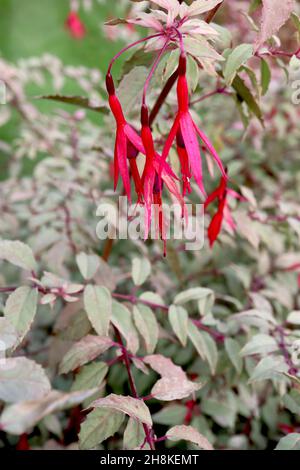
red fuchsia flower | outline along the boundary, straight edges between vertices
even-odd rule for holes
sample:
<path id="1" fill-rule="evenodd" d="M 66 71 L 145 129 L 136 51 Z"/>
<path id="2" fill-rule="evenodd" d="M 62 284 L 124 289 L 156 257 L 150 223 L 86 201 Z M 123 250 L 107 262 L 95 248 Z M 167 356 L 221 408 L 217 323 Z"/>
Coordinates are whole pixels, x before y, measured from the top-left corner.
<path id="1" fill-rule="evenodd" d="M 182 137 L 183 143 L 186 151 L 185 155 L 181 154 L 181 157 L 185 157 L 184 168 L 189 168 L 202 193 L 206 196 L 203 180 L 201 157 L 200 148 L 197 136 L 198 135 L 216 162 L 220 169 L 224 178 L 227 178 L 222 162 L 211 142 L 202 130 L 197 126 L 192 117 L 189 110 L 189 95 L 186 74 L 186 57 L 184 53 L 181 53 L 178 70 L 177 96 L 178 102 L 178 112 L 166 142 L 162 155 L 163 159 L 166 159 L 169 153 L 171 147 L 179 131 Z"/>
<path id="2" fill-rule="evenodd" d="M 125 191 L 130 202 L 131 200 L 131 193 L 128 160 L 130 166 L 139 202 L 144 199 L 150 201 L 147 190 L 148 186 L 145 188 L 145 179 L 147 181 L 144 170 L 143 180 L 140 177 L 136 162 L 137 153 L 149 154 L 148 138 L 145 139 L 146 147 L 142 139 L 134 129 L 127 123 L 119 100 L 115 93 L 115 89 L 113 79 L 109 72 L 106 77 L 106 85 L 109 97 L 109 104 L 117 125 L 114 160 L 114 189 L 117 186 L 119 174 L 121 175 Z M 150 169 L 160 173 L 162 179 L 165 183 L 171 193 L 181 201 L 182 201 L 174 179 L 177 178 L 167 163 L 163 161 L 161 157 L 154 151 L 153 157 L 145 166 L 150 173 Z M 152 135 L 150 130 L 151 139 Z M 154 184 L 154 178 L 152 188 Z"/>
<path id="3" fill-rule="evenodd" d="M 184 46 L 185 39 L 195 40 L 195 34 L 212 38 L 217 35 L 216 31 L 205 22 L 195 17 L 204 13 L 219 4 L 222 0 L 198 0 L 191 5 L 181 4 L 176 0 L 152 0 L 159 6 L 168 12 L 153 10 L 148 14 L 141 12 L 137 18 L 127 20 L 127 22 L 154 29 L 157 33 L 132 43 L 121 50 L 112 60 L 109 66 L 106 81 L 109 98 L 109 104 L 117 124 L 114 159 L 114 185 L 116 189 L 119 173 L 123 182 L 125 192 L 131 202 L 131 189 L 129 168 L 133 179 L 139 203 L 145 204 L 145 237 L 147 239 L 151 223 L 151 205 L 155 203 L 158 207 L 159 218 L 155 216 L 161 238 L 165 240 L 164 218 L 162 212 L 162 199 L 163 183 L 181 204 L 183 216 L 185 213 L 184 200 L 177 187 L 175 175 L 166 161 L 171 147 L 175 138 L 180 162 L 183 187 L 182 191 L 183 195 L 191 191 L 190 180 L 193 175 L 203 195 L 205 192 L 202 173 L 200 147 L 198 141 L 198 135 L 217 163 L 225 180 L 226 175 L 221 161 L 209 139 L 196 125 L 191 116 L 189 109 L 189 97 L 186 73 L 186 56 Z M 148 110 L 146 103 L 146 93 L 152 77 L 165 51 L 171 46 L 179 44 L 181 51 L 178 73 L 177 95 L 178 99 L 178 112 L 165 146 L 162 157 L 156 152 L 152 132 L 150 126 Z M 113 80 L 111 74 L 112 65 L 123 53 L 135 46 L 146 42 L 149 50 L 159 50 L 158 55 L 151 69 L 144 86 L 141 115 L 141 131 L 140 135 L 128 124 L 124 116 L 120 102 L 116 95 Z M 139 152 L 145 155 L 146 159 L 143 173 L 141 178 L 135 161 Z M 201 38 L 201 46 L 206 48 L 213 60 L 221 58 L 205 39 Z"/>
<path id="4" fill-rule="evenodd" d="M 16 446 L 16 450 L 23 451 L 31 450 L 30 449 L 30 447 L 28 439 L 28 435 L 25 433 L 21 435 L 18 442 Z"/>
<path id="5" fill-rule="evenodd" d="M 142 191 L 142 184 L 136 162 L 136 158 L 140 150 L 136 146 L 134 142 L 136 143 L 135 132 L 126 121 L 120 102 L 115 93 L 115 88 L 112 76 L 109 72 L 106 77 L 106 85 L 109 98 L 109 104 L 116 122 L 116 137 L 114 155 L 114 189 L 116 190 L 120 173 L 123 183 L 125 192 L 130 202 L 131 202 L 131 189 L 128 162 L 131 169 L 131 174 L 134 181 L 136 191 L 138 198 L 138 202 L 141 203 L 143 198 Z"/>
<path id="6" fill-rule="evenodd" d="M 77 12 L 75 11 L 71 11 L 68 16 L 66 22 L 65 21 L 66 26 L 73 38 L 78 39 L 82 39 L 85 37 L 86 33 L 86 29 Z"/>
<path id="7" fill-rule="evenodd" d="M 224 221 L 228 224 L 233 233 L 236 229 L 236 224 L 231 214 L 230 208 L 228 202 L 228 196 L 237 199 L 245 201 L 246 199 L 238 194 L 237 192 L 227 187 L 227 178 L 222 177 L 219 185 L 217 189 L 210 194 L 207 198 L 205 202 L 205 209 L 216 200 L 218 201 L 218 209 L 215 215 L 214 215 L 208 228 L 208 236 L 211 248 L 213 246 L 219 235 Z"/>
<path id="8" fill-rule="evenodd" d="M 142 178 L 144 200 L 145 204 L 145 240 L 148 236 L 151 224 L 152 204 L 156 205 L 158 208 L 155 219 L 158 226 L 160 235 L 163 241 L 165 242 L 165 224 L 162 209 L 162 187 L 164 182 L 169 190 L 176 198 L 180 204 L 184 213 L 184 201 L 179 192 L 175 181 L 176 177 L 169 166 L 166 163 L 155 151 L 153 138 L 149 123 L 149 116 L 146 104 L 142 105 L 141 118 L 142 127 L 141 132 L 142 143 L 145 150 L 146 160 Z"/>

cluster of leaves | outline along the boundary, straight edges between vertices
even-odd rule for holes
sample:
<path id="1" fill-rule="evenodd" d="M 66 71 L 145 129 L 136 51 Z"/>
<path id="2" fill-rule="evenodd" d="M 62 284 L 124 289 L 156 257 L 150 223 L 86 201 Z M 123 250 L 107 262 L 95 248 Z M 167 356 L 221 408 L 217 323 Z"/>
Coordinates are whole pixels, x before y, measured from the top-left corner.
<path id="1" fill-rule="evenodd" d="M 3 356 L 0 363 L 0 445 L 21 448 L 142 449 L 177 446 L 192 449 L 300 449 L 300 308 L 299 285 L 300 260 L 299 245 L 300 231 L 298 142 L 300 109 L 291 102 L 292 89 L 289 82 L 300 66 L 290 35 L 299 33 L 299 17 L 294 13 L 286 38 L 283 30 L 281 40 L 274 36 L 283 23 L 283 13 L 267 24 L 270 5 L 266 0 L 261 33 L 257 35 L 257 1 L 240 18 L 246 18 L 249 43 L 242 45 L 235 19 L 239 2 L 233 1 L 218 24 L 212 24 L 221 34 L 215 45 L 223 59 L 215 69 L 203 57 L 203 47 L 197 46 L 191 55 L 188 76 L 194 95 L 194 117 L 203 121 L 228 168 L 230 178 L 248 202 L 242 204 L 232 201 L 232 213 L 238 230 L 235 235 L 226 224 L 212 251 L 207 244 L 198 252 L 186 252 L 180 241 L 168 243 L 167 259 L 162 258 L 160 242 L 125 240 L 99 242 L 96 235 L 96 209 L 99 203 L 117 199 L 112 190 L 111 163 L 113 156 L 112 119 L 107 112 L 103 80 L 97 71 L 64 67 L 57 58 L 45 57 L 12 65 L 1 61 L 0 68 L 8 89 L 8 105 L 0 108 L 0 122 L 3 126 L 18 114 L 21 119 L 20 134 L 11 142 L 0 142 L 1 151 L 10 157 L 7 178 L 1 182 L 0 275 L 0 343 Z M 126 111 L 134 120 L 139 118 L 133 106 L 142 87 L 153 52 L 139 50 L 125 62 L 117 93 Z M 49 115 L 42 112 L 39 100 L 28 101 L 26 86 L 48 82 L 56 108 Z M 161 88 L 174 72 L 176 51 L 170 51 L 154 77 L 150 100 L 154 104 L 157 97 L 155 82 Z M 175 94 L 171 92 L 152 128 L 157 144 L 167 132 L 166 123 L 174 112 Z M 82 90 L 83 98 L 59 95 L 66 77 Z M 33 172 L 24 176 L 24 160 L 29 156 L 34 162 Z M 261 44 L 273 34 L 272 44 L 262 49 Z M 71 107 L 57 105 L 58 101 L 76 106 L 74 114 Z M 235 23 L 234 37 L 230 34 L 231 18 Z M 288 46 L 288 55 L 278 54 Z"/>

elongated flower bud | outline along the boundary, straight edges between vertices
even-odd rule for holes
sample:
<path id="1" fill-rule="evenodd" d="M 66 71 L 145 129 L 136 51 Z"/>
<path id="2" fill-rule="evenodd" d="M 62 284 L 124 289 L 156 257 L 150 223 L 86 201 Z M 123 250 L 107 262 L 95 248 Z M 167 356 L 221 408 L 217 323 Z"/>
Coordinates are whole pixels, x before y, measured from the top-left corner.
<path id="1" fill-rule="evenodd" d="M 113 78 L 111 74 L 109 72 L 106 76 L 106 87 L 107 91 L 110 96 L 115 95 L 115 88 Z"/>
<path id="2" fill-rule="evenodd" d="M 141 123 L 143 127 L 149 127 L 149 114 L 147 106 L 144 104 L 143 103 L 141 110 Z"/>

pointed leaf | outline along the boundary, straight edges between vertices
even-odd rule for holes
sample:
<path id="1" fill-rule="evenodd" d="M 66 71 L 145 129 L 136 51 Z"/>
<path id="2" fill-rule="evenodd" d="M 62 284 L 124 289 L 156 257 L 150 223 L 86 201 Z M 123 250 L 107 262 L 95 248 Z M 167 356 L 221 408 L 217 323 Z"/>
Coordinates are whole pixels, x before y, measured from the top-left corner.
<path id="1" fill-rule="evenodd" d="M 106 336 L 108 333 L 112 309 L 112 302 L 111 295 L 109 291 L 106 287 L 99 286 L 87 285 L 84 290 L 84 306 L 88 317 L 93 327 L 97 333 L 101 336 Z"/>
<path id="2" fill-rule="evenodd" d="M 37 266 L 31 248 L 25 244 L 19 241 L 0 240 L 0 260 L 4 260 L 9 262 L 17 266 L 30 271 L 32 270 L 36 270 Z"/>
<path id="3" fill-rule="evenodd" d="M 181 306 L 171 305 L 168 313 L 169 321 L 175 334 L 178 338 L 182 345 L 185 347 L 187 342 L 188 319 L 188 314 L 186 310 Z"/>
<path id="4" fill-rule="evenodd" d="M 76 376 L 76 378 L 72 386 L 72 391 L 76 391 L 90 389 L 100 386 L 108 372 L 108 367 L 106 363 L 102 362 L 95 362 L 85 366 L 81 368 L 80 372 Z"/>
<path id="5" fill-rule="evenodd" d="M 100 266 L 100 261 L 98 256 L 94 254 L 89 255 L 83 252 L 80 252 L 76 257 L 76 261 L 80 271 L 84 279 L 88 280 L 92 279 L 95 275 Z"/>
<path id="6" fill-rule="evenodd" d="M 118 431 L 122 424 L 124 420 L 124 414 L 117 411 L 109 409 L 96 409 L 87 415 L 86 420 L 82 423 L 79 435 L 79 443 L 80 449 L 85 450 L 92 449 L 94 448 L 108 438 L 114 435 Z"/>
<path id="7" fill-rule="evenodd" d="M 279 31 L 289 18 L 291 14 L 295 9 L 295 0 L 263 0 L 263 4 L 262 19 L 260 31 L 255 44 L 255 50 L 259 49 L 261 45 Z"/>
<path id="8" fill-rule="evenodd" d="M 151 265 L 148 259 L 146 258 L 137 258 L 137 257 L 133 259 L 132 264 L 132 277 L 134 282 L 136 286 L 140 286 L 141 285 L 146 281 L 149 276 L 151 272 Z"/>
<path id="9" fill-rule="evenodd" d="M 123 446 L 124 450 L 131 450 L 136 449 L 141 447 L 145 441 L 145 432 L 143 427 L 140 422 L 133 418 L 129 418 L 124 434 Z M 146 445 L 142 450 L 147 450 L 148 448 Z"/>
<path id="10" fill-rule="evenodd" d="M 54 101 L 59 102 L 65 104 L 75 105 L 77 107 L 81 108 L 86 109 L 100 113 L 108 114 L 108 108 L 106 104 L 99 104 L 93 103 L 90 99 L 86 97 L 76 96 L 66 96 L 55 94 L 57 95 L 51 95 L 41 96 L 37 97 L 37 99 Z"/>
<path id="11" fill-rule="evenodd" d="M 19 402 L 25 400 L 33 400 L 38 399 L 46 395 L 50 391 L 51 387 L 49 380 L 43 368 L 35 362 L 24 357 L 19 357 L 15 358 L 8 358 L 2 361 L 0 365 L 0 399 L 1 399 L 7 402 Z"/>
<path id="12" fill-rule="evenodd" d="M 96 390 L 94 389 L 82 392 L 64 393 L 57 391 L 52 391 L 41 399 L 33 401 L 23 401 L 14 405 L 7 407 L 4 411 L 0 419 L 0 428 L 10 433 L 20 435 L 31 429 L 31 428 L 45 417 L 60 410 L 71 408 L 82 402 L 94 394 Z"/>
<path id="13" fill-rule="evenodd" d="M 150 426 L 152 425 L 152 421 L 150 413 L 148 408 L 143 401 L 129 396 L 125 396 L 110 394 L 104 398 L 100 398 L 91 404 L 91 407 L 102 408 L 107 408 L 119 411 L 128 415 L 133 418 L 137 419 L 142 422 Z"/>
<path id="14" fill-rule="evenodd" d="M 74 344 L 64 357 L 60 365 L 60 373 L 62 374 L 67 373 L 93 360 L 98 356 L 102 354 L 108 349 L 114 345 L 111 339 L 107 337 L 101 337 L 90 335 L 88 335 L 78 342 Z"/>
<path id="15" fill-rule="evenodd" d="M 159 331 L 158 323 L 154 314 L 152 310 L 148 307 L 144 305 L 140 305 L 138 306 L 134 306 L 133 313 L 134 321 L 137 329 L 143 338 L 145 342 L 146 350 L 148 354 L 152 354 L 156 347 L 158 339 Z"/>
<path id="16" fill-rule="evenodd" d="M 253 46 L 250 44 L 241 44 L 235 48 L 229 55 L 226 62 L 224 72 L 224 77 L 227 85 L 230 86 L 235 78 L 236 74 L 242 65 L 246 63 L 249 58 L 253 56 Z"/>
<path id="17" fill-rule="evenodd" d="M 189 441 L 197 445 L 201 448 L 205 450 L 213 450 L 212 446 L 208 440 L 194 428 L 191 426 L 180 425 L 182 426 L 176 426 L 168 430 L 166 434 L 167 438 L 173 441 L 184 440 Z"/>
<path id="18" fill-rule="evenodd" d="M 15 290 L 8 298 L 6 302 L 4 310 L 4 314 L 7 320 L 12 324 L 16 331 L 18 335 L 18 342 L 20 343 L 23 339 L 29 330 L 32 324 L 36 314 L 37 309 L 38 297 L 38 293 L 37 289 L 34 289 L 27 286 L 23 286 Z"/>
<path id="19" fill-rule="evenodd" d="M 136 353 L 139 347 L 139 340 L 137 332 L 132 319 L 131 313 L 127 307 L 122 304 L 118 302 L 113 300 L 112 305 L 112 317 L 111 321 L 124 337 L 126 339 L 127 347 L 134 355 Z"/>

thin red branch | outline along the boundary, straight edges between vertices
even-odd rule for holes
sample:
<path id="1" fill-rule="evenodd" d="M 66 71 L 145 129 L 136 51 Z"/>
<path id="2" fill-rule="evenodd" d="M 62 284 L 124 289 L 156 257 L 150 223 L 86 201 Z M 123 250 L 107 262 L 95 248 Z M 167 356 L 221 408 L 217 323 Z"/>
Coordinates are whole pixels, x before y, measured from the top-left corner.
<path id="1" fill-rule="evenodd" d="M 118 342 L 122 346 L 123 354 L 123 361 L 125 365 L 127 371 L 129 383 L 132 395 L 135 399 L 139 399 L 139 396 L 137 390 L 131 370 L 130 357 L 126 347 L 124 345 L 123 340 L 119 331 L 115 326 L 114 328 L 115 334 Z M 148 427 L 144 422 L 143 424 L 143 428 L 145 433 L 146 439 L 146 441 L 149 445 L 151 450 L 155 450 L 155 446 L 154 441 L 152 437 L 152 429 Z"/>

